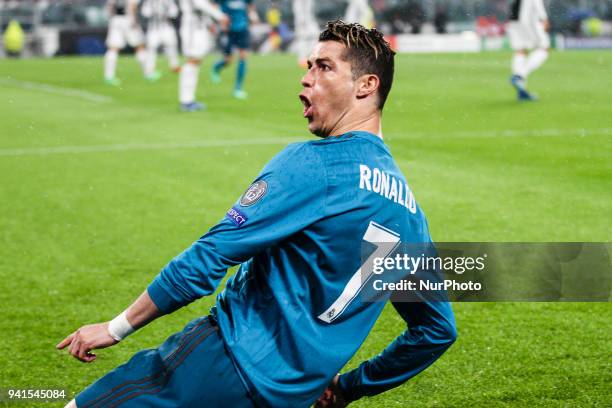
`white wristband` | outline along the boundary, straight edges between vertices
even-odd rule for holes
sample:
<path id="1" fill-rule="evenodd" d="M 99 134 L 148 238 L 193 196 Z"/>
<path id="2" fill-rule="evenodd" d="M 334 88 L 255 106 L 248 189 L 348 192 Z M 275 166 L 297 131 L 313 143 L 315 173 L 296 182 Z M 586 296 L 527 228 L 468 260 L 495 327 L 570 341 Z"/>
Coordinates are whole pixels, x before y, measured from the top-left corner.
<path id="1" fill-rule="evenodd" d="M 112 320 L 109 324 L 108 329 L 110 336 L 117 341 L 121 341 L 135 331 L 127 319 L 126 314 L 126 310 Z"/>

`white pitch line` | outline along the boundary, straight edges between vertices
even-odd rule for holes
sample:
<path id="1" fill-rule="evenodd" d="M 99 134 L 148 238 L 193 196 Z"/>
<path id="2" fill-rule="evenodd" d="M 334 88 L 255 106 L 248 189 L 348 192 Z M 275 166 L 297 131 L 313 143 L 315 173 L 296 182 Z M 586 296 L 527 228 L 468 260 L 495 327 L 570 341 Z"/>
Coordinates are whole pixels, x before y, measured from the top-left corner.
<path id="1" fill-rule="evenodd" d="M 44 156 L 62 154 L 75 154 L 111 152 L 160 150 L 185 149 L 195 149 L 224 147 L 268 145 L 280 145 L 295 142 L 304 141 L 304 139 L 288 138 L 263 138 L 261 139 L 208 140 L 159 143 L 144 143 L 74 146 L 41 147 L 23 148 L 10 148 L 0 149 L 0 157 L 21 156 Z M 389 135 L 390 141 L 395 140 L 421 138 L 429 138 L 438 136 L 449 137 L 514 137 L 523 136 L 534 137 L 543 136 L 547 137 L 562 136 L 579 136 L 583 137 L 595 135 L 602 135 L 612 134 L 612 128 L 588 129 L 551 129 L 529 130 L 480 131 L 443 132 L 438 134 L 434 132 L 409 132 L 405 136 L 394 133 Z"/>
<path id="2" fill-rule="evenodd" d="M 583 137 L 595 135 L 605 135 L 612 134 L 612 128 L 602 128 L 588 129 L 584 128 L 572 129 L 551 129 L 532 129 L 522 130 L 510 129 L 506 130 L 474 131 L 439 132 L 408 132 L 405 134 L 389 133 L 391 139 L 405 139 L 436 137 L 455 138 L 469 138 L 473 137 L 480 138 L 511 137 L 544 137 L 567 136 L 579 136 Z"/>
<path id="3" fill-rule="evenodd" d="M 488 131 L 472 132 L 456 132 L 452 134 L 458 137 L 485 137 L 489 136 L 510 137 L 523 136 L 536 137 L 541 136 L 546 137 L 563 136 L 567 135 L 576 136 L 583 136 L 607 134 L 612 134 L 612 128 L 587 129 L 583 128 L 579 128 L 577 129 L 547 129 L 515 130 L 505 130 L 492 132 Z"/>
<path id="4" fill-rule="evenodd" d="M 194 149 L 241 146 L 274 145 L 281 145 L 299 141 L 299 139 L 277 138 L 270 138 L 266 139 L 250 139 L 190 141 L 163 143 L 143 143 L 77 146 L 38 147 L 30 148 L 14 148 L 0 149 L 0 157 L 21 156 L 43 156 L 63 154 L 78 154 L 108 152 L 138 151 L 159 150 L 186 149 Z"/>
<path id="5" fill-rule="evenodd" d="M 112 102 L 113 98 L 107 96 L 73 88 L 64 87 L 42 83 L 12 79 L 4 79 L 0 78 L 0 85 L 15 87 L 23 89 L 39 91 L 61 96 L 76 98 L 95 103 L 107 103 Z"/>

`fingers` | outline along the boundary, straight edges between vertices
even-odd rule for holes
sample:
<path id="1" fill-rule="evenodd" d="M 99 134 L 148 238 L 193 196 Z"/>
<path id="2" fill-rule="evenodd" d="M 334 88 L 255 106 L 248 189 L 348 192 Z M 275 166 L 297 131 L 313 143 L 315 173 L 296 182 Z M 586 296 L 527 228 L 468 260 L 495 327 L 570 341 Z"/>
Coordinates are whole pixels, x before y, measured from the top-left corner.
<path id="1" fill-rule="evenodd" d="M 81 361 L 85 362 L 89 362 L 93 361 L 96 357 L 94 353 L 91 353 L 91 346 L 83 342 L 81 342 L 76 357 Z"/>
<path id="2" fill-rule="evenodd" d="M 77 352 L 79 344 L 79 342 L 78 338 L 74 338 L 68 349 L 69 354 L 70 354 L 73 356 L 75 356 L 76 351 Z"/>
<path id="3" fill-rule="evenodd" d="M 83 343 L 81 342 L 79 345 L 78 349 L 76 351 L 76 356 L 79 360 L 84 361 L 86 361 L 86 357 L 88 352 L 89 351 L 87 346 Z"/>
<path id="4" fill-rule="evenodd" d="M 345 407 L 348 405 L 343 398 L 339 392 L 338 388 L 336 387 L 337 383 L 337 376 L 333 381 L 331 386 L 326 389 L 318 399 L 315 404 L 313 408 L 338 408 Z"/>
<path id="5" fill-rule="evenodd" d="M 73 333 L 68 336 L 58 344 L 56 346 L 57 349 L 63 349 L 71 343 L 76 333 L 77 332 Z"/>
<path id="6" fill-rule="evenodd" d="M 97 357 L 96 354 L 95 354 L 91 352 L 87 352 L 86 357 L 85 356 L 84 362 L 88 362 L 87 363 L 94 361 Z"/>
<path id="7" fill-rule="evenodd" d="M 315 404 L 314 408 L 327 408 L 328 406 L 328 401 L 326 400 L 319 399 Z"/>
<path id="8" fill-rule="evenodd" d="M 85 362 L 91 362 L 96 359 L 96 355 L 93 353 L 91 353 L 91 348 L 88 344 L 83 341 L 79 335 L 79 331 L 73 333 L 67 337 L 55 347 L 60 350 L 69 346 L 68 349 L 69 354 L 70 354 L 79 360 Z"/>
<path id="9" fill-rule="evenodd" d="M 332 406 L 333 402 L 333 394 L 332 390 L 328 387 L 319 398 L 316 402 L 315 404 L 315 408 L 326 408 Z"/>

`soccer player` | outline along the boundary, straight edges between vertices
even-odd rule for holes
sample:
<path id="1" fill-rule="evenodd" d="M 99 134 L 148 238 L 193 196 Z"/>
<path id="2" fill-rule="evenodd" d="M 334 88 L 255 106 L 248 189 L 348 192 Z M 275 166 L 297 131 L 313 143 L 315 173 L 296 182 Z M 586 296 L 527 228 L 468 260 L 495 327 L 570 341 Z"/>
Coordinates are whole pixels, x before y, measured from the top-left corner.
<path id="1" fill-rule="evenodd" d="M 170 69 L 175 72 L 180 72 L 180 66 L 178 52 L 178 43 L 175 29 L 170 20 L 177 18 L 179 11 L 175 0 L 143 0 L 141 8 L 141 13 L 147 20 L 146 45 L 147 51 L 146 76 L 152 80 L 157 80 L 161 74 L 155 69 L 158 49 L 162 44 L 168 60 Z"/>
<path id="2" fill-rule="evenodd" d="M 119 52 L 123 48 L 127 45 L 129 45 L 135 48 L 135 55 L 146 77 L 146 55 L 144 43 L 144 36 L 138 20 L 138 11 L 137 13 L 138 0 L 108 0 L 107 7 L 110 17 L 106 42 L 107 48 L 104 59 L 104 79 L 107 84 L 117 86 L 122 83 L 116 76 L 116 68 Z"/>
<path id="3" fill-rule="evenodd" d="M 95 360 L 92 350 L 115 345 L 136 329 L 203 296 L 212 295 L 231 266 L 241 265 L 218 296 L 210 315 L 196 319 L 156 349 L 139 352 L 128 362 L 107 374 L 75 397 L 77 407 L 111 406 L 310 407 L 317 399 L 320 406 L 343 406 L 362 397 L 375 395 L 396 387 L 428 367 L 447 350 L 456 338 L 455 322 L 449 302 L 391 302 L 408 327 L 381 353 L 342 375 L 336 375 L 360 347 L 384 308 L 385 301 L 367 302 L 358 295 L 369 280 L 362 281 L 361 251 L 363 243 L 376 247 L 395 242 L 431 243 L 427 221 L 383 139 L 381 115 L 393 81 L 394 54 L 380 32 L 340 21 L 329 22 L 309 58 L 300 96 L 309 130 L 321 139 L 292 144 L 272 159 L 216 226 L 167 264 L 137 300 L 111 322 L 83 326 L 58 344 L 84 363 Z M 383 178 L 389 186 L 381 187 Z"/>
<path id="4" fill-rule="evenodd" d="M 258 23 L 259 19 L 252 0 L 216 0 L 220 5 L 224 13 L 228 15 L 230 22 L 229 28 L 224 49 L 224 57 L 214 64 L 211 76 L 212 82 L 217 83 L 221 82 L 220 72 L 232 62 L 232 54 L 234 49 L 237 48 L 239 57 L 233 94 L 236 99 L 245 99 L 249 96 L 243 89 L 243 84 L 247 70 L 247 61 L 250 42 L 249 23 Z"/>
<path id="5" fill-rule="evenodd" d="M 223 25 L 228 25 L 228 19 L 220 9 L 208 0 L 180 0 L 182 14 L 180 32 L 182 43 L 182 51 L 186 59 L 179 76 L 179 97 L 180 109 L 185 112 L 193 112 L 205 109 L 205 104 L 196 101 L 196 93 L 199 76 L 200 66 L 202 59 L 214 46 L 214 40 L 209 28 L 211 18 Z"/>
<path id="6" fill-rule="evenodd" d="M 375 25 L 374 19 L 374 15 L 373 11 L 370 6 L 368 0 L 349 0 L 348 6 L 345 13 L 345 21 L 352 23 L 358 23 L 366 27 L 371 28 Z"/>
<path id="7" fill-rule="evenodd" d="M 512 48 L 514 52 L 512 62 L 512 70 L 511 83 L 517 92 L 518 101 L 533 101 L 538 99 L 527 90 L 527 77 L 544 63 L 548 57 L 550 42 L 547 32 L 549 28 L 549 23 L 543 0 L 514 0 L 511 7 L 510 21 L 507 26 L 507 30 Z"/>
<path id="8" fill-rule="evenodd" d="M 309 53 L 316 41 L 319 30 L 319 27 L 315 16 L 314 5 L 314 0 L 293 0 L 292 4 L 293 8 L 295 37 L 295 48 L 298 58 L 298 64 L 305 68 L 307 65 L 307 58 Z"/>

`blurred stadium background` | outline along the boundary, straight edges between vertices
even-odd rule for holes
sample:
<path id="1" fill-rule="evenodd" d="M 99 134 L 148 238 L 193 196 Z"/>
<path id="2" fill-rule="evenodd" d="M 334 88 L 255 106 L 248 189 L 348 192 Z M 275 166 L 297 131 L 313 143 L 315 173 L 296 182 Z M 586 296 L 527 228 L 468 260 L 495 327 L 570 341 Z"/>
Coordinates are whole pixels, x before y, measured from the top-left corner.
<path id="1" fill-rule="evenodd" d="M 504 35 L 504 24 L 508 20 L 510 0 L 372 0 L 371 4 L 377 27 L 388 35 L 398 36 L 395 44 L 400 51 L 476 51 L 508 48 Z M 108 18 L 104 8 L 105 0 L 0 0 L 0 27 L 4 33 L 10 21 L 17 21 L 25 32 L 24 55 L 40 55 L 45 56 L 78 54 L 83 55 L 102 54 Z M 612 0 L 546 0 L 554 47 L 561 49 L 588 48 L 612 48 Z M 279 30 L 283 49 L 289 48 L 293 37 L 293 21 L 291 0 L 256 0 L 257 8 L 263 23 L 253 29 L 253 47 L 256 51 L 261 47 L 271 29 L 265 18 L 271 8 L 278 9 L 281 19 Z M 343 16 L 347 0 L 316 1 L 316 14 L 320 23 Z M 435 36 L 440 33 L 448 34 L 442 38 Z"/>
<path id="2" fill-rule="evenodd" d="M 246 87 L 251 97 L 244 102 L 231 98 L 231 70 L 217 87 L 206 78 L 214 57 L 205 57 L 199 93 L 210 108 L 205 112 L 187 115 L 177 109 L 177 77 L 167 71 L 157 83 L 145 82 L 135 62 L 118 64 L 123 87 L 108 87 L 101 80 L 106 20 L 102 1 L 0 1 L 0 21 L 3 33 L 11 20 L 18 21 L 25 35 L 21 58 L 0 58 L 0 387 L 66 388 L 71 396 L 142 348 L 156 346 L 192 318 L 206 313 L 215 299 L 206 298 L 152 324 L 117 347 L 101 351 L 95 364 L 85 365 L 54 349 L 55 344 L 79 325 L 111 319 L 146 286 L 164 264 L 217 222 L 270 158 L 289 142 L 311 138 L 300 115 L 299 78 L 304 74 L 293 55 L 277 52 L 252 57 Z M 547 3 L 557 50 L 530 81 L 541 97 L 538 103 L 519 104 L 509 83 L 511 53 L 503 32 L 509 1 L 378 1 L 371 1 L 378 24 L 402 51 L 397 57 L 396 79 L 384 115 L 385 138 L 429 219 L 434 241 L 499 241 L 612 241 L 612 118 L 612 65 L 611 0 L 554 0 Z M 358 407 L 612 407 L 611 369 L 612 315 L 609 303 L 456 303 L 459 341 L 432 367 L 397 390 L 354 404 Z M 376 354 L 402 330 L 402 320 L 389 307 L 349 367 Z M 291 49 L 292 16 L 289 1 L 274 2 L 282 14 L 282 49 Z M 345 1 L 317 1 L 318 22 L 344 15 Z M 259 49 L 268 40 L 269 25 L 254 27 L 254 49 Z M 273 2 L 257 1 L 259 14 L 263 22 Z M 41 402 L 18 402 L 18 407 L 41 407 Z M 59 401 L 43 406 L 63 406 Z"/>

